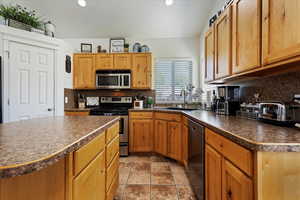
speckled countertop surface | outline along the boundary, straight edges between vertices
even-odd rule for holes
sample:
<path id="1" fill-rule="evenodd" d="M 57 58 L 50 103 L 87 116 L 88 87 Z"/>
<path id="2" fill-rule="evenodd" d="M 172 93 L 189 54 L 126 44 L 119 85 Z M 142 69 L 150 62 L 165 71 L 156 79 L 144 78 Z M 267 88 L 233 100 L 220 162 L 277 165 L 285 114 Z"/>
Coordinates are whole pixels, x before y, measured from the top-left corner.
<path id="1" fill-rule="evenodd" d="M 239 118 L 240 117 L 230 116 L 217 115 L 211 112 L 199 110 L 193 111 L 183 111 L 171 110 L 160 108 L 155 108 L 153 109 L 133 109 L 129 111 L 151 111 L 168 112 L 181 113 L 193 120 L 196 121 L 229 139 L 249 149 L 254 151 L 275 152 L 300 152 L 300 130 L 295 128 L 290 128 L 277 126 L 269 124 L 254 120 Z"/>
<path id="2" fill-rule="evenodd" d="M 86 116 L 86 117 L 81 116 L 79 117 L 57 117 L 36 119 L 3 124 L 0 125 L 0 178 L 7 178 L 25 174 L 44 168 L 56 162 L 67 154 L 80 148 L 119 120 L 119 117 Z"/>

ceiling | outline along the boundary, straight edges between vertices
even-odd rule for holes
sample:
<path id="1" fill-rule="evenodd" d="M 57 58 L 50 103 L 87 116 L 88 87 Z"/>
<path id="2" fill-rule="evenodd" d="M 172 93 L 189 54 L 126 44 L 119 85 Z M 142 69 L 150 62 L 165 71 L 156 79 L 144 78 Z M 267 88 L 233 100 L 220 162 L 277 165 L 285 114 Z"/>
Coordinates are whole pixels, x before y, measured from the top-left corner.
<path id="1" fill-rule="evenodd" d="M 164 4 L 164 0 L 87 0 L 87 7 L 83 8 L 77 5 L 77 0 L 17 0 L 37 10 L 40 15 L 45 19 L 50 20 L 57 26 L 57 37 L 64 38 L 96 38 L 119 37 L 144 38 L 184 37 L 189 37 L 199 35 L 202 28 L 207 22 L 209 12 L 216 0 L 175 0 L 174 5 L 168 7 Z"/>

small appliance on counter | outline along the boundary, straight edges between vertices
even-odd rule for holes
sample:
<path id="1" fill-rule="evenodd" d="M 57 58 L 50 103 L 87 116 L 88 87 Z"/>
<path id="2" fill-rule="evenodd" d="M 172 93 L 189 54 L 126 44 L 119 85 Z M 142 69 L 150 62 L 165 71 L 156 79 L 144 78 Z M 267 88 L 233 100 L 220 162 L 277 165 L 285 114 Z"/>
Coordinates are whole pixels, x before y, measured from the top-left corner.
<path id="1" fill-rule="evenodd" d="M 135 100 L 134 103 L 134 109 L 143 109 L 143 105 L 144 101 L 142 100 Z"/>
<path id="2" fill-rule="evenodd" d="M 217 88 L 218 93 L 218 97 L 216 101 L 216 112 L 217 114 L 226 115 L 236 115 L 236 110 L 237 112 L 240 108 L 240 87 L 238 86 L 221 86 Z"/>
<path id="3" fill-rule="evenodd" d="M 84 109 L 86 107 L 86 103 L 85 96 L 80 94 L 78 94 L 78 108 L 80 109 Z"/>
<path id="4" fill-rule="evenodd" d="M 89 107 L 95 107 L 99 106 L 99 97 L 86 97 L 86 106 Z"/>
<path id="5" fill-rule="evenodd" d="M 240 118 L 244 118 L 258 120 L 259 108 L 259 104 L 257 103 L 254 104 L 250 103 L 248 104 L 244 103 L 240 105 L 240 110 L 237 111 L 237 116 L 242 117 Z"/>
<path id="6" fill-rule="evenodd" d="M 295 124 L 300 122 L 300 104 L 292 103 L 288 103 L 272 101 L 268 101 L 266 102 L 261 102 L 259 105 L 259 112 L 258 119 L 262 121 L 271 123 L 284 126 L 294 126 Z"/>

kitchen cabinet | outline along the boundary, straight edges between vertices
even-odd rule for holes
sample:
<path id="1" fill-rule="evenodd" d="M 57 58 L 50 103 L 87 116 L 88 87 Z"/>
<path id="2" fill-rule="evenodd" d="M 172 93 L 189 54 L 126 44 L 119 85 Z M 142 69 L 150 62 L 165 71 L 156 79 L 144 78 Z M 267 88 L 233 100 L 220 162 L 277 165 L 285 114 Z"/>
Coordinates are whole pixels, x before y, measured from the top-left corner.
<path id="1" fill-rule="evenodd" d="M 261 0 L 235 0 L 232 5 L 232 40 L 232 69 L 233 73 L 238 73 L 248 71 L 257 68 L 261 66 Z"/>
<path id="2" fill-rule="evenodd" d="M 220 135 L 206 128 L 205 133 L 205 166 L 206 196 L 206 200 L 230 200 L 234 199 L 253 200 L 253 182 L 252 178 L 253 174 L 253 157 L 252 153 L 248 150 L 232 142 Z"/>
<path id="3" fill-rule="evenodd" d="M 132 56 L 131 54 L 127 54 L 123 53 L 125 54 L 115 54 L 114 57 L 114 69 L 125 70 L 130 70 L 132 66 Z"/>
<path id="4" fill-rule="evenodd" d="M 152 75 L 152 61 L 151 54 L 145 53 L 141 53 L 137 54 L 133 54 L 132 57 L 132 88 L 135 89 L 151 89 Z"/>
<path id="5" fill-rule="evenodd" d="M 214 76 L 215 60 L 215 49 L 214 29 L 212 26 L 207 32 L 205 35 L 205 73 L 205 82 L 211 81 L 214 80 Z"/>
<path id="6" fill-rule="evenodd" d="M 78 200 L 87 199 L 92 200 L 105 199 L 106 194 L 105 189 L 105 185 L 103 184 L 105 181 L 105 156 L 103 152 L 94 159 L 88 166 L 88 167 L 83 170 L 74 180 L 73 185 L 73 200 Z"/>
<path id="7" fill-rule="evenodd" d="M 95 70 L 112 70 L 114 67 L 114 56 L 111 54 L 103 53 L 105 54 L 96 54 L 96 61 Z"/>
<path id="8" fill-rule="evenodd" d="M 133 152 L 152 152 L 153 150 L 153 120 L 151 119 L 134 119 L 130 120 L 130 151 Z"/>
<path id="9" fill-rule="evenodd" d="M 248 200 L 252 200 L 253 198 L 252 185 L 252 180 L 248 178 L 245 174 L 225 159 L 223 159 L 222 174 L 222 200 L 230 200 L 237 199 Z"/>
<path id="10" fill-rule="evenodd" d="M 232 48 L 232 36 L 231 38 L 232 32 L 232 11 L 231 7 L 228 7 L 217 20 L 215 23 L 215 75 L 215 79 L 223 78 L 228 76 L 231 75 L 232 64 L 231 61 L 232 57 L 231 55 L 232 51 L 231 46 Z"/>
<path id="11" fill-rule="evenodd" d="M 74 57 L 74 61 L 73 80 L 73 84 L 75 89 L 94 89 L 96 88 L 95 77 L 95 58 L 93 54 L 75 54 Z"/>
<path id="12" fill-rule="evenodd" d="M 167 144 L 168 134 L 167 136 L 168 130 L 168 125 L 167 121 L 161 120 L 155 120 L 155 124 L 154 141 L 154 151 L 162 155 L 167 156 Z"/>
<path id="13" fill-rule="evenodd" d="M 205 193 L 205 199 L 208 200 L 221 200 L 222 192 L 222 167 L 221 169 L 222 163 L 222 158 L 221 154 L 220 154 L 208 145 L 205 145 L 205 186 L 206 184 Z"/>
<path id="14" fill-rule="evenodd" d="M 168 122 L 168 134 L 167 147 L 168 151 L 167 153 L 168 157 L 172 158 L 176 160 L 181 161 L 182 159 L 182 142 L 181 127 L 181 123 L 177 122 Z"/>
<path id="15" fill-rule="evenodd" d="M 263 63 L 264 65 L 273 64 L 283 61 L 286 63 L 290 62 L 289 60 L 293 61 L 293 58 L 300 55 L 300 30 L 299 26 L 300 16 L 300 7 L 299 0 L 263 0 L 262 9 L 262 47 Z"/>

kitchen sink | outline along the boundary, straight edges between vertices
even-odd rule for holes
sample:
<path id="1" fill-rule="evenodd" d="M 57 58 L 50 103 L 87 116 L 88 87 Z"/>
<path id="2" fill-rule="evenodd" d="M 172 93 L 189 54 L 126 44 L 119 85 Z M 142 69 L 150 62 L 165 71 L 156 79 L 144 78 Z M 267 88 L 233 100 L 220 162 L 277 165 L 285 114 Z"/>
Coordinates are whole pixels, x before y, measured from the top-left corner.
<path id="1" fill-rule="evenodd" d="M 187 108 L 173 107 L 169 107 L 165 109 L 171 110 L 175 110 L 188 111 L 199 110 L 195 108 Z"/>

